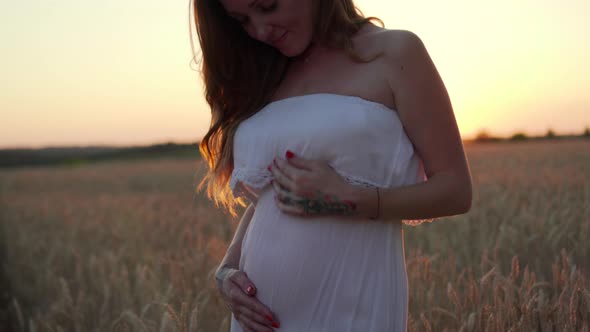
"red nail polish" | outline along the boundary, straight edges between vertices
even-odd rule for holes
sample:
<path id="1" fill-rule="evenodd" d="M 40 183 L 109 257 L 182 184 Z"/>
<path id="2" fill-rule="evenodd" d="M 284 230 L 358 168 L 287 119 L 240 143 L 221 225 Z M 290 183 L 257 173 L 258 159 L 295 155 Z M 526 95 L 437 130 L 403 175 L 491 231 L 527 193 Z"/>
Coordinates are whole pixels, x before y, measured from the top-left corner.
<path id="1" fill-rule="evenodd" d="M 269 166 L 271 165 L 267 166 L 267 168 L 270 172 L 271 170 L 271 166 Z"/>
<path id="2" fill-rule="evenodd" d="M 287 159 L 289 159 L 293 157 L 294 155 L 294 153 L 289 150 L 287 150 L 286 155 Z"/>
<path id="3" fill-rule="evenodd" d="M 272 324 L 273 327 L 278 328 L 280 327 L 279 323 L 273 321 Z"/>
<path id="4" fill-rule="evenodd" d="M 252 294 L 254 289 L 253 288 L 252 286 L 248 286 L 247 288 L 247 292 L 248 294 Z"/>
<path id="5" fill-rule="evenodd" d="M 267 315 L 265 316 L 269 321 L 273 322 L 273 318 L 271 316 Z"/>

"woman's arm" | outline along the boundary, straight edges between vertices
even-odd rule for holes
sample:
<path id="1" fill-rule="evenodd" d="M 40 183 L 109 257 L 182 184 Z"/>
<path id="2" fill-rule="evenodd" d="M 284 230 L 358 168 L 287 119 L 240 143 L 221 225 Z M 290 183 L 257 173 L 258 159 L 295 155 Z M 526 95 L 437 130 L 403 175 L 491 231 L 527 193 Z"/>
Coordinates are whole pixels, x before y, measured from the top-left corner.
<path id="1" fill-rule="evenodd" d="M 351 191 L 343 196 L 356 203 L 358 216 L 367 217 L 379 216 L 378 220 L 411 219 L 430 219 L 467 213 L 471 207 L 471 192 L 467 188 L 471 187 L 470 182 L 462 177 L 457 177 L 452 173 L 443 174 L 437 173 L 426 181 L 417 184 L 393 188 L 379 188 L 379 198 L 375 189 L 356 186 L 351 186 Z M 377 199 L 379 199 L 379 213 L 377 209 Z"/>
<path id="2" fill-rule="evenodd" d="M 226 272 L 227 268 L 231 268 L 238 269 L 241 252 L 241 248 L 243 239 L 255 209 L 254 203 L 251 203 L 246 209 L 241 218 L 237 229 L 234 235 L 233 239 L 228 248 L 225 256 L 217 269 L 216 273 L 216 277 L 218 280 L 223 278 L 223 274 Z"/>
<path id="3" fill-rule="evenodd" d="M 398 113 L 403 123 L 404 129 L 416 151 L 423 161 L 428 180 L 426 182 L 404 187 L 380 191 L 380 216 L 384 219 L 413 219 L 432 218 L 460 214 L 470 210 L 472 198 L 472 188 L 471 177 L 460 134 L 450 99 L 445 86 L 425 46 L 418 36 L 408 31 L 397 30 L 388 32 L 385 52 L 388 66 L 388 80 L 395 99 Z M 375 191 L 360 189 L 354 197 L 360 209 L 375 211 L 377 199 Z"/>

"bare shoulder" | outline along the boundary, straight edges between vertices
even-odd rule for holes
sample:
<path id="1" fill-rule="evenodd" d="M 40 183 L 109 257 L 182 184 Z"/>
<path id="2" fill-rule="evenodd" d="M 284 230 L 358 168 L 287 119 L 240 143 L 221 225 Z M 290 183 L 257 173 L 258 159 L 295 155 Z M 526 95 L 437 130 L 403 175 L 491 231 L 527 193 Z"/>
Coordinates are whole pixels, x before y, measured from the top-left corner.
<path id="1" fill-rule="evenodd" d="M 414 32 L 406 30 L 391 30 L 383 35 L 384 55 L 384 61 L 387 68 L 388 78 L 389 83 L 392 90 L 396 95 L 402 93 L 408 87 L 409 81 L 430 80 L 437 80 L 438 73 L 422 39 Z"/>
<path id="2" fill-rule="evenodd" d="M 388 85 L 388 91 L 383 94 L 390 94 L 393 100 L 392 104 L 399 112 L 403 113 L 405 111 L 399 109 L 398 100 L 401 94 L 408 92 L 409 83 L 408 80 L 427 79 L 432 79 L 433 77 L 425 78 L 424 73 L 425 70 L 432 69 L 433 65 L 424 44 L 419 36 L 415 33 L 408 30 L 386 29 L 372 24 L 368 24 L 359 35 L 357 39 L 359 48 L 363 51 L 361 55 L 370 57 L 377 54 L 381 54 L 373 68 L 376 70 L 375 74 L 382 77 L 383 81 Z"/>
<path id="3" fill-rule="evenodd" d="M 364 28 L 363 28 L 360 35 L 356 38 L 363 48 L 369 48 L 373 51 L 382 51 L 388 56 L 396 58 L 407 56 L 415 52 L 425 51 L 423 42 L 417 34 L 409 30 L 387 29 L 370 24 L 369 24 Z"/>
<path id="4" fill-rule="evenodd" d="M 395 30 L 384 29 L 379 35 L 383 43 L 384 41 L 384 49 L 391 52 L 401 52 L 406 51 L 410 48 L 423 47 L 422 39 L 415 33 L 411 31 L 407 30 L 403 30 L 393 29 Z"/>
<path id="5" fill-rule="evenodd" d="M 393 78 L 399 77 L 399 71 L 413 67 L 421 67 L 429 62 L 430 58 L 424 44 L 419 36 L 415 33 L 409 30 L 387 29 L 372 25 L 358 40 L 362 40 L 362 48 L 371 54 L 382 53 L 383 57 L 382 61 L 387 66 L 387 70 Z"/>

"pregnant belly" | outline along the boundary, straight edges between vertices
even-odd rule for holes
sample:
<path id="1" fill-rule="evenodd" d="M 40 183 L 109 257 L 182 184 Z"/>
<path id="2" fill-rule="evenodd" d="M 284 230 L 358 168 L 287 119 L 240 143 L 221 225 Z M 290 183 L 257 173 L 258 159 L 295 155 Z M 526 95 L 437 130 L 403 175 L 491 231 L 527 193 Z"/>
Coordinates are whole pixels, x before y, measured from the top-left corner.
<path id="1" fill-rule="evenodd" d="M 313 314 L 328 308 L 334 313 L 368 312 L 375 295 L 370 293 L 367 289 L 391 290 L 394 271 L 403 272 L 403 252 L 396 252 L 391 224 L 353 222 L 331 217 L 308 218 L 291 215 L 280 211 L 274 202 L 272 190 L 266 190 L 259 196 L 258 203 L 243 242 L 240 269 L 245 272 L 257 288 L 257 298 L 274 312 L 279 319 L 304 320 L 324 319 Z M 398 265 L 394 266 L 396 260 Z"/>
<path id="2" fill-rule="evenodd" d="M 304 294 L 310 294 L 318 291 L 323 279 L 329 271 L 329 265 L 337 262 L 340 258 L 339 251 L 334 246 L 334 222 L 324 218 L 307 218 L 290 215 L 280 211 L 276 205 L 272 196 L 272 191 L 266 191 L 259 198 L 256 209 L 249 226 L 242 247 L 241 267 L 258 288 L 258 297 L 269 304 L 273 303 L 276 305 L 286 298 L 293 304 L 306 301 Z"/>

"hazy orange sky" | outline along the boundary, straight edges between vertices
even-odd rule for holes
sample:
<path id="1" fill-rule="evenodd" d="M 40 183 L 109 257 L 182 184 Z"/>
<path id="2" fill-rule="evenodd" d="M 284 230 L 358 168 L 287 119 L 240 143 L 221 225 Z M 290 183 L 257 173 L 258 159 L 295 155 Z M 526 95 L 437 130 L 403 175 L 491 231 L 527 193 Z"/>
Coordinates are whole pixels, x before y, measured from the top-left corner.
<path id="1" fill-rule="evenodd" d="M 106 144 L 111 145 L 146 144 L 166 142 L 197 142 L 209 126 L 210 113 L 203 97 L 200 76 L 191 60 L 187 1 L 106 0 L 91 2 L 75 0 L 47 1 L 1 1 L 0 8 L 2 60 L 0 64 L 0 147 L 29 147 Z M 422 38 L 448 89 L 462 136 L 470 139 L 482 128 L 495 135 L 506 136 L 518 131 L 542 135 L 549 127 L 557 133 L 581 133 L 590 123 L 590 19 L 590 1 L 500 0 L 483 3 L 465 0 L 431 1 L 406 1 L 356 0 L 356 4 L 365 15 L 381 17 L 387 29 L 405 29 L 413 31 Z"/>

